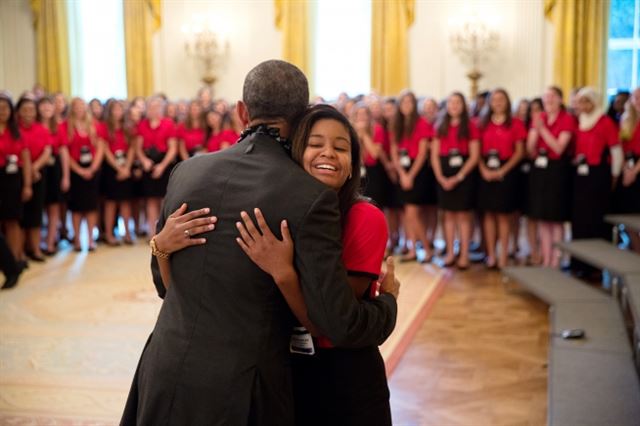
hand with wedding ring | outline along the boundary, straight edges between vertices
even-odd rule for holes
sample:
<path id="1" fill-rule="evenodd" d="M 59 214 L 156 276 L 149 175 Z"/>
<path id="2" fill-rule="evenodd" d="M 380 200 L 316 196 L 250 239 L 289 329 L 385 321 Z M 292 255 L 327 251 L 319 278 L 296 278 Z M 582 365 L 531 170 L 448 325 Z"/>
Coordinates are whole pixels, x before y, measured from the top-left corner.
<path id="1" fill-rule="evenodd" d="M 186 213 L 188 204 L 184 203 L 168 217 L 162 230 L 155 236 L 155 240 L 158 250 L 170 254 L 190 246 L 206 244 L 206 238 L 201 237 L 195 238 L 193 237 L 214 230 L 218 218 L 214 216 L 202 217 L 209 214 L 210 208 L 205 208 Z"/>

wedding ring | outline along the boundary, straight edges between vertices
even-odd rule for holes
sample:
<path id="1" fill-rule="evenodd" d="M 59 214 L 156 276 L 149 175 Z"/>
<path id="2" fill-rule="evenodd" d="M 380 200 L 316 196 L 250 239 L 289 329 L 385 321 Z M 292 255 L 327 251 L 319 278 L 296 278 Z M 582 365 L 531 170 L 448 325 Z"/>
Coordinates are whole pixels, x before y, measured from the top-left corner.
<path id="1" fill-rule="evenodd" d="M 191 236 L 190 232 L 189 230 L 185 230 L 184 233 L 184 234 L 186 238 L 190 238 Z"/>

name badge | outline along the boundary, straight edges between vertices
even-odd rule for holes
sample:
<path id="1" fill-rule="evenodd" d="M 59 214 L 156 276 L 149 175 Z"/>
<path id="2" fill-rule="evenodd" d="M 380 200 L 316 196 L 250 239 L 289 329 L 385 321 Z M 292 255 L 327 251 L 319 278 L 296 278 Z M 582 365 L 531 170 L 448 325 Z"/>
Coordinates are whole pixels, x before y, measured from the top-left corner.
<path id="1" fill-rule="evenodd" d="M 18 164 L 18 156 L 16 155 L 8 155 L 6 158 L 6 166 L 5 170 L 6 174 L 14 174 L 18 173 L 19 169 Z"/>
<path id="2" fill-rule="evenodd" d="M 449 157 L 449 166 L 453 168 L 458 168 L 462 166 L 464 162 L 464 160 L 462 156 L 458 155 L 453 155 Z"/>
<path id="3" fill-rule="evenodd" d="M 403 168 L 407 169 L 410 168 L 411 164 L 411 159 L 406 150 L 402 150 L 400 153 L 400 164 Z"/>
<path id="4" fill-rule="evenodd" d="M 633 157 L 630 157 L 626 162 L 626 167 L 629 169 L 633 169 L 635 166 L 635 161 Z"/>
<path id="5" fill-rule="evenodd" d="M 91 152 L 88 148 L 84 147 L 81 149 L 81 153 L 79 159 L 80 164 L 84 164 L 83 165 L 91 163 L 93 159 L 93 156 Z"/>
<path id="6" fill-rule="evenodd" d="M 521 165 L 521 169 L 520 169 L 522 173 L 528 174 L 529 173 L 531 169 L 531 164 L 528 162 L 526 162 Z"/>
<path id="7" fill-rule="evenodd" d="M 360 168 L 360 173 L 362 178 L 366 177 L 367 173 L 366 167 L 361 165 Z"/>
<path id="8" fill-rule="evenodd" d="M 121 150 L 119 150 L 115 152 L 115 154 L 116 164 L 120 167 L 124 166 L 126 163 L 126 159 L 125 152 Z"/>
<path id="9" fill-rule="evenodd" d="M 488 158 L 487 163 L 487 167 L 491 169 L 499 169 L 501 165 L 501 162 L 498 156 L 492 156 Z"/>
<path id="10" fill-rule="evenodd" d="M 49 157 L 48 164 L 50 166 L 54 166 L 56 163 L 56 159 L 54 155 L 52 155 Z"/>
<path id="11" fill-rule="evenodd" d="M 312 337 L 310 333 L 303 327 L 294 327 L 292 333 L 290 341 L 290 352 L 292 353 L 306 355 L 315 355 L 315 350 Z"/>
<path id="12" fill-rule="evenodd" d="M 589 174 L 589 165 L 587 164 L 579 164 L 577 168 L 577 174 L 580 176 L 588 176 Z"/>
<path id="13" fill-rule="evenodd" d="M 544 156 L 538 156 L 535 161 L 534 164 L 536 168 L 546 169 L 548 166 L 548 157 Z"/>

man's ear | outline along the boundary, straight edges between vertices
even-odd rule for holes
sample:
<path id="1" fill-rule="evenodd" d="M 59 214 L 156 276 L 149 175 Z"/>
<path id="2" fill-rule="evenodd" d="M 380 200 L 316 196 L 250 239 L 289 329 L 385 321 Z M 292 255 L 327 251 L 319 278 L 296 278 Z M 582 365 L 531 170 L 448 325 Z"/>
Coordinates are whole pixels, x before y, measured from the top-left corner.
<path id="1" fill-rule="evenodd" d="M 239 100 L 236 105 L 237 112 L 243 127 L 247 127 L 250 121 L 249 112 L 246 105 L 243 101 Z"/>

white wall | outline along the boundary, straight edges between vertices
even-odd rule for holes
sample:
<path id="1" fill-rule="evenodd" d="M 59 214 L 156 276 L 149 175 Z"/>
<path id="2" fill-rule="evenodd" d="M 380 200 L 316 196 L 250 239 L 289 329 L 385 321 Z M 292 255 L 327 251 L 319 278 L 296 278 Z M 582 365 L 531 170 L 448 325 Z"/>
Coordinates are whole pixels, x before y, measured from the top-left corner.
<path id="1" fill-rule="evenodd" d="M 23 92 L 32 88 L 36 81 L 35 44 L 35 36 L 29 0 L 1 0 L 0 5 L 0 90 L 9 90 L 15 99 Z"/>
<path id="2" fill-rule="evenodd" d="M 218 0 L 214 1 L 176 0 L 166 0 L 162 2 L 163 22 L 160 31 L 156 34 L 154 42 L 154 77 L 156 90 L 164 92 L 171 98 L 192 98 L 202 84 L 196 61 L 188 57 L 184 48 L 186 36 L 182 31 L 182 27 L 203 16 L 222 27 L 222 31 L 227 33 L 229 48 L 226 66 L 221 72 L 220 80 L 214 86 L 216 98 L 221 97 L 233 102 L 241 97 L 243 80 L 248 71 L 263 60 L 281 58 L 281 36 L 274 24 L 275 13 L 273 0 Z"/>
<path id="3" fill-rule="evenodd" d="M 550 24 L 545 21 L 543 14 L 543 0 L 416 0 L 415 22 L 410 30 L 410 86 L 418 94 L 442 98 L 456 89 L 468 96 L 470 91 L 470 82 L 466 76 L 467 70 L 450 46 L 450 20 L 471 14 L 473 9 L 481 16 L 486 13 L 496 20 L 500 39 L 496 51 L 481 68 L 484 75 L 479 84 L 480 90 L 501 86 L 509 92 L 513 100 L 521 97 L 538 95 L 547 84 L 551 83 L 552 56 L 548 49 Z"/>

